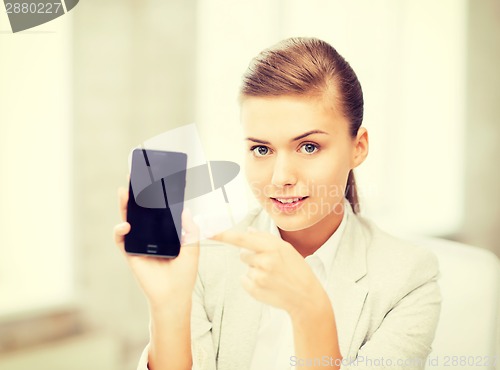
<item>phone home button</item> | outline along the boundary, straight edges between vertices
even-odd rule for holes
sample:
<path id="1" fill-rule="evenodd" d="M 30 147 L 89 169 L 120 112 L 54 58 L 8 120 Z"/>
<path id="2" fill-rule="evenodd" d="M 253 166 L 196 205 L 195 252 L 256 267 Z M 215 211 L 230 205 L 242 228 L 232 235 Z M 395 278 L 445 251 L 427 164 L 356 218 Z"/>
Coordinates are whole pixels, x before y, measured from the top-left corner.
<path id="1" fill-rule="evenodd" d="M 158 246 L 153 244 L 148 244 L 147 247 L 147 253 L 150 253 L 155 254 L 159 252 L 157 250 Z"/>

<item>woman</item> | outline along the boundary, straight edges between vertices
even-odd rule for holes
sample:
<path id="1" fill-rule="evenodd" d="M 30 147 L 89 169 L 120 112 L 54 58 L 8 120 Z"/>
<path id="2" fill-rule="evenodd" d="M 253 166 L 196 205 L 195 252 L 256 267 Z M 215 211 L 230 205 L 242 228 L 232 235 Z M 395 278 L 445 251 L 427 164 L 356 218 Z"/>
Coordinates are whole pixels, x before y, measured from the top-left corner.
<path id="1" fill-rule="evenodd" d="M 139 369 L 171 369 L 288 369 L 296 367 L 319 368 L 406 368 L 423 369 L 432 344 L 440 309 L 437 259 L 429 252 L 386 234 L 360 215 L 353 170 L 364 161 L 368 153 L 368 133 L 361 125 L 363 116 L 363 97 L 361 87 L 352 68 L 329 44 L 313 38 L 296 38 L 286 40 L 258 55 L 251 63 L 244 77 L 240 96 L 241 118 L 245 134 L 247 179 L 261 207 L 253 212 L 237 227 L 217 235 L 202 248 L 198 248 L 196 227 L 187 213 L 183 215 L 184 245 L 178 258 L 171 261 L 125 255 L 147 297 L 151 316 L 151 339 L 139 363 Z M 114 229 L 117 245 L 123 250 L 123 237 L 131 228 L 125 221 Z M 126 192 L 122 188 L 120 196 L 124 221 L 126 209 Z"/>

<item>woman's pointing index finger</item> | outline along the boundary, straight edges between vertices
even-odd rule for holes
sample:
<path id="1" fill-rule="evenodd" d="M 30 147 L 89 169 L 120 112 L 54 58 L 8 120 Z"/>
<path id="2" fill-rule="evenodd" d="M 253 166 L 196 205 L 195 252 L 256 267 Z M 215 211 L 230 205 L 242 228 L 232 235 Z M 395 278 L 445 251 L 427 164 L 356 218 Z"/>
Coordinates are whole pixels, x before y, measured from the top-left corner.
<path id="1" fill-rule="evenodd" d="M 243 232 L 239 231 L 229 230 L 214 235 L 211 239 L 246 249 L 256 252 L 262 252 L 268 249 L 269 240 L 265 236 L 264 234 L 256 232 L 254 228 L 249 228 L 249 232 Z"/>

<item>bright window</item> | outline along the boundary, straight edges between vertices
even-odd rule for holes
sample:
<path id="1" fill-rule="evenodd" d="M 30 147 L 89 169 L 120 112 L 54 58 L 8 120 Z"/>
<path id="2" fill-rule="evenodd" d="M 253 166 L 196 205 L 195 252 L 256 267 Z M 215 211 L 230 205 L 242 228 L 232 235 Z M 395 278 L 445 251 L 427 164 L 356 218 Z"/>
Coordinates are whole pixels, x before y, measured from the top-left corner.
<path id="1" fill-rule="evenodd" d="M 30 311 L 67 303 L 72 299 L 74 286 L 73 271 L 72 209 L 71 204 L 72 151 L 71 134 L 72 121 L 71 70 L 71 32 L 70 17 L 62 17 L 34 29 L 15 34 L 10 33 L 10 27 L 5 12 L 0 12 L 0 120 L 0 315 Z"/>

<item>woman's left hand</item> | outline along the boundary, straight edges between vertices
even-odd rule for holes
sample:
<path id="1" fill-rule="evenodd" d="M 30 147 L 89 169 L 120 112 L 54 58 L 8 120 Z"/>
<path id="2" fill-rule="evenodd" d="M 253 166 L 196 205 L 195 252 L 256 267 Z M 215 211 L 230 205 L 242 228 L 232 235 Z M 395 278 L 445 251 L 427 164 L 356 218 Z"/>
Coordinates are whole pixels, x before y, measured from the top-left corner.
<path id="1" fill-rule="evenodd" d="M 212 239 L 243 248 L 240 255 L 241 260 L 249 266 L 247 274 L 242 276 L 242 284 L 251 296 L 264 303 L 286 310 L 292 317 L 305 313 L 309 308 L 313 308 L 327 299 L 326 292 L 305 260 L 291 244 L 274 235 L 249 228 L 247 232 L 226 231 L 216 235 Z"/>

